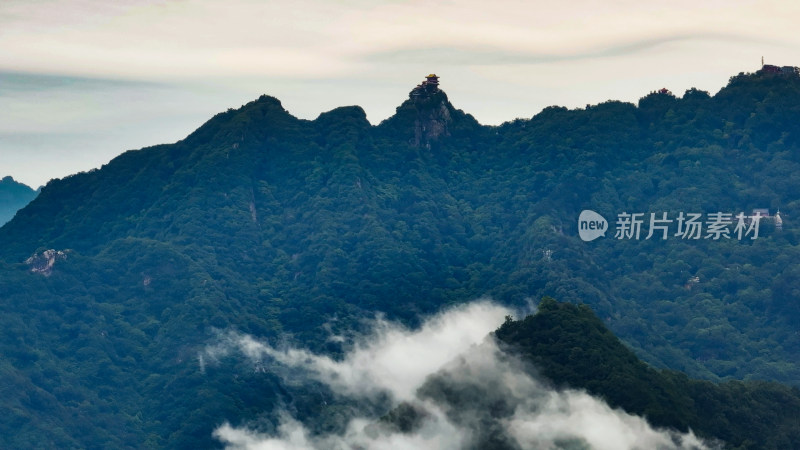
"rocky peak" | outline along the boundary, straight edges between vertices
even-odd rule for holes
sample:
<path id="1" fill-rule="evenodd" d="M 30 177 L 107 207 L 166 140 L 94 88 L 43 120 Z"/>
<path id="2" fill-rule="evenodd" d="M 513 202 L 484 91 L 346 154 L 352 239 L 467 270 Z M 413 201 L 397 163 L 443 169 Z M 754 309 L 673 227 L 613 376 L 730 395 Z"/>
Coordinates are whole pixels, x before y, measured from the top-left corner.
<path id="1" fill-rule="evenodd" d="M 442 136 L 450 136 L 448 125 L 452 120 L 452 117 L 445 101 L 441 101 L 431 107 L 418 110 L 418 117 L 415 122 L 414 133 L 414 145 L 430 147 L 430 143 L 437 140 Z"/>
<path id="2" fill-rule="evenodd" d="M 429 74 L 424 81 L 415 87 L 409 94 L 409 98 L 406 102 L 416 110 L 414 129 L 413 145 L 417 147 L 430 147 L 430 143 L 437 140 L 442 136 L 449 136 L 448 124 L 452 121 L 449 102 L 445 93 L 439 89 L 439 77 L 434 74 Z"/>

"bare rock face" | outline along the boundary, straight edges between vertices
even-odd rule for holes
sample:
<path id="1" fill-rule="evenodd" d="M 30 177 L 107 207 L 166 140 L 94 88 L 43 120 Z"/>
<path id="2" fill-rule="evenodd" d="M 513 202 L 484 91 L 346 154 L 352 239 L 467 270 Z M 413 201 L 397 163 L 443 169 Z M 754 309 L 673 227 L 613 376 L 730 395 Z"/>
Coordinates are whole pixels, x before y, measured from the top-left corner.
<path id="1" fill-rule="evenodd" d="M 59 250 L 49 249 L 37 254 L 35 254 L 28 258 L 25 262 L 30 268 L 31 272 L 35 273 L 39 273 L 45 276 L 48 276 L 52 274 L 53 268 L 57 260 L 65 260 L 68 255 L 64 252 Z"/>
<path id="2" fill-rule="evenodd" d="M 417 147 L 430 147 L 430 143 L 442 136 L 449 136 L 448 123 L 452 120 L 448 105 L 447 96 L 439 88 L 439 77 L 434 74 L 429 74 L 423 82 L 415 87 L 409 94 L 409 101 L 416 111 L 416 119 L 414 123 L 414 138 L 412 144 Z"/>
<path id="3" fill-rule="evenodd" d="M 415 146 L 429 146 L 431 142 L 436 140 L 442 136 L 449 136 L 448 124 L 452 119 L 446 104 L 443 100 L 438 106 L 431 107 L 420 110 L 417 120 L 415 122 Z"/>

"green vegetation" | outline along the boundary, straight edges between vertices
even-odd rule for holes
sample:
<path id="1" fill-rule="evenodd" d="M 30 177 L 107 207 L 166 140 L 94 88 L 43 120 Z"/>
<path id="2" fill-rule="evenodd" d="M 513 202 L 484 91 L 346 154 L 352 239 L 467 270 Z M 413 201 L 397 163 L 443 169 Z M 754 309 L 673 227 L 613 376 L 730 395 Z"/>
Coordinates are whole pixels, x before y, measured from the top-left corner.
<path id="1" fill-rule="evenodd" d="M 336 354 L 340 349 L 326 337 L 358 331 L 364 317 L 379 311 L 410 324 L 441 307 L 487 295 L 516 306 L 547 294 L 568 302 L 585 302 L 645 362 L 705 379 L 758 379 L 800 384 L 800 316 L 798 228 L 800 165 L 800 78 L 740 75 L 714 96 L 691 89 L 681 99 L 668 94 L 649 94 L 636 105 L 612 101 L 578 110 L 550 107 L 535 116 L 488 128 L 452 106 L 443 91 L 421 103 L 404 102 L 393 117 L 372 127 L 359 107 L 338 108 L 310 121 L 295 119 L 273 98 L 265 96 L 238 109 L 220 113 L 181 142 L 124 153 L 99 170 L 50 181 L 37 198 L 0 229 L 0 369 L 4 382 L 2 404 L 7 412 L 0 424 L 0 447 L 205 448 L 214 445 L 209 432 L 226 419 L 235 424 L 261 417 L 279 400 L 301 415 L 319 406 L 316 392 L 291 393 L 273 377 L 227 366 L 200 368 L 196 356 L 218 329 L 233 329 L 267 339 L 288 340 Z M 582 209 L 594 209 L 610 219 L 622 212 L 739 212 L 763 207 L 784 212 L 784 230 L 777 232 L 766 223 L 756 241 L 615 240 L 610 236 L 587 244 L 577 237 L 577 216 Z M 48 248 L 68 252 L 48 276 L 29 272 L 25 259 Z M 682 426 L 690 419 L 657 409 L 650 414 Z M 680 408 L 685 398 L 664 397 Z M 733 395 L 736 384 L 723 385 Z M 678 375 L 663 376 L 678 384 Z"/>
<path id="2" fill-rule="evenodd" d="M 495 332 L 495 336 L 513 353 L 532 363 L 541 373 L 559 386 L 583 389 L 606 400 L 611 406 L 621 408 L 630 413 L 646 417 L 651 424 L 685 431 L 691 429 L 700 436 L 723 441 L 727 448 L 794 449 L 800 440 L 800 389 L 762 381 L 730 381 L 718 384 L 689 378 L 680 372 L 654 369 L 641 361 L 612 334 L 588 306 L 559 303 L 547 296 L 539 305 L 538 312 L 519 321 L 508 321 Z"/>

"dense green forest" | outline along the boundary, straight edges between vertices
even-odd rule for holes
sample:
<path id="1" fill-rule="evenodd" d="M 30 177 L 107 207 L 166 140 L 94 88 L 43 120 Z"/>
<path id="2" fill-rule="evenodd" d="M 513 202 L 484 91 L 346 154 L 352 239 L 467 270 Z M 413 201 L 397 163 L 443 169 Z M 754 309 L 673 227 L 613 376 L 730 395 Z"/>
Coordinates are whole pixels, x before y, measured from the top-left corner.
<path id="1" fill-rule="evenodd" d="M 265 339 L 289 341 L 336 355 L 342 348 L 327 336 L 359 332 L 363 318 L 378 312 L 412 326 L 443 307 L 487 296 L 518 307 L 545 295 L 590 306 L 608 327 L 644 362 L 706 380 L 768 380 L 800 385 L 800 273 L 797 222 L 800 157 L 800 77 L 741 73 L 715 96 L 693 89 L 678 97 L 668 92 L 649 93 L 636 104 L 611 101 L 574 110 L 552 106 L 529 118 L 486 127 L 452 105 L 443 91 L 401 103 L 395 115 L 373 127 L 359 106 L 337 108 L 311 121 L 294 118 L 275 98 L 264 96 L 240 108 L 218 114 L 182 141 L 124 153 L 100 169 L 52 181 L 0 231 L 0 313 L 4 419 L 0 421 L 0 447 L 117 448 L 202 448 L 216 445 L 210 433 L 223 420 L 240 423 L 260 417 L 281 401 L 301 415 L 319 406 L 319 393 L 293 391 L 269 374 L 242 372 L 238 366 L 201 371 L 196 356 L 218 330 L 235 330 Z M 614 239 L 612 230 L 603 238 L 587 243 L 578 238 L 577 219 L 583 209 L 593 209 L 613 223 L 618 213 L 749 212 L 756 208 L 780 209 L 785 221 L 781 231 L 765 220 L 758 239 Z"/>
<path id="2" fill-rule="evenodd" d="M 14 216 L 16 212 L 27 204 L 36 197 L 37 192 L 29 187 L 16 181 L 10 176 L 6 176 L 0 180 L 0 226 L 9 221 Z"/>
<path id="3" fill-rule="evenodd" d="M 612 333 L 587 305 L 564 304 L 546 296 L 539 304 L 536 313 L 517 320 L 508 317 L 505 323 L 493 333 L 492 343 L 499 344 L 502 353 L 492 362 L 505 370 L 506 386 L 496 386 L 494 378 L 474 375 L 481 369 L 465 355 L 428 378 L 419 390 L 420 398 L 443 410 L 451 421 L 474 431 L 473 441 L 468 448 L 508 450 L 524 448 L 507 425 L 531 396 L 534 409 L 547 409 L 553 398 L 541 394 L 579 389 L 601 398 L 611 406 L 642 417 L 658 429 L 697 433 L 710 448 L 751 449 L 796 449 L 800 438 L 800 389 L 773 382 L 757 381 L 728 381 L 720 383 L 690 378 L 680 372 L 655 369 L 643 362 Z M 417 433 L 433 415 L 431 404 L 416 401 L 403 403 L 376 421 L 381 428 L 408 434 Z M 504 362 L 516 359 L 522 362 L 522 372 L 541 382 L 541 388 L 528 391 L 524 399 L 512 392 L 526 380 L 518 375 L 509 377 L 515 366 Z M 578 436 L 569 436 L 568 431 L 560 439 L 571 443 L 556 448 L 594 448 Z M 469 353 L 479 353 L 481 348 L 473 348 Z"/>
<path id="4" fill-rule="evenodd" d="M 690 429 L 710 441 L 720 440 L 730 449 L 760 448 L 783 449 L 796 448 L 800 439 L 800 389 L 763 381 L 728 381 L 718 384 L 704 380 L 691 379 L 682 373 L 668 370 L 656 370 L 641 361 L 612 334 L 588 306 L 559 303 L 547 296 L 539 305 L 538 313 L 517 321 L 507 321 L 494 334 L 512 354 L 520 355 L 545 376 L 561 387 L 581 388 L 606 400 L 610 405 L 647 418 L 653 425 L 686 431 Z"/>

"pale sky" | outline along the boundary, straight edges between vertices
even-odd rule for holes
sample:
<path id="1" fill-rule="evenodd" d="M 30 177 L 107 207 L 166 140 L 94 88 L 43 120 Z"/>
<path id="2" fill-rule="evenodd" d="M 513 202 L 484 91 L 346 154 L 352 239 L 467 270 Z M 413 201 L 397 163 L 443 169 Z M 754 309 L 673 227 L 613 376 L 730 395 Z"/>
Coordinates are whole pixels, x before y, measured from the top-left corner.
<path id="1" fill-rule="evenodd" d="M 311 119 L 333 107 L 356 104 L 364 107 L 373 125 L 390 116 L 425 74 L 436 72 L 452 103 L 489 125 L 521 117 L 530 118 L 550 104 L 576 108 L 612 99 L 634 102 L 649 92 L 666 86 L 679 96 L 690 86 L 716 93 L 733 74 L 758 70 L 762 56 L 771 64 L 800 66 L 800 1 L 650 1 L 574 0 L 557 6 L 551 1 L 439 1 L 321 0 L 279 1 L 233 0 L 0 0 L 0 177 L 9 175 L 36 188 L 52 179 L 98 167 L 125 150 L 180 140 L 216 113 L 239 106 L 264 94 L 275 96 L 296 117 Z"/>

